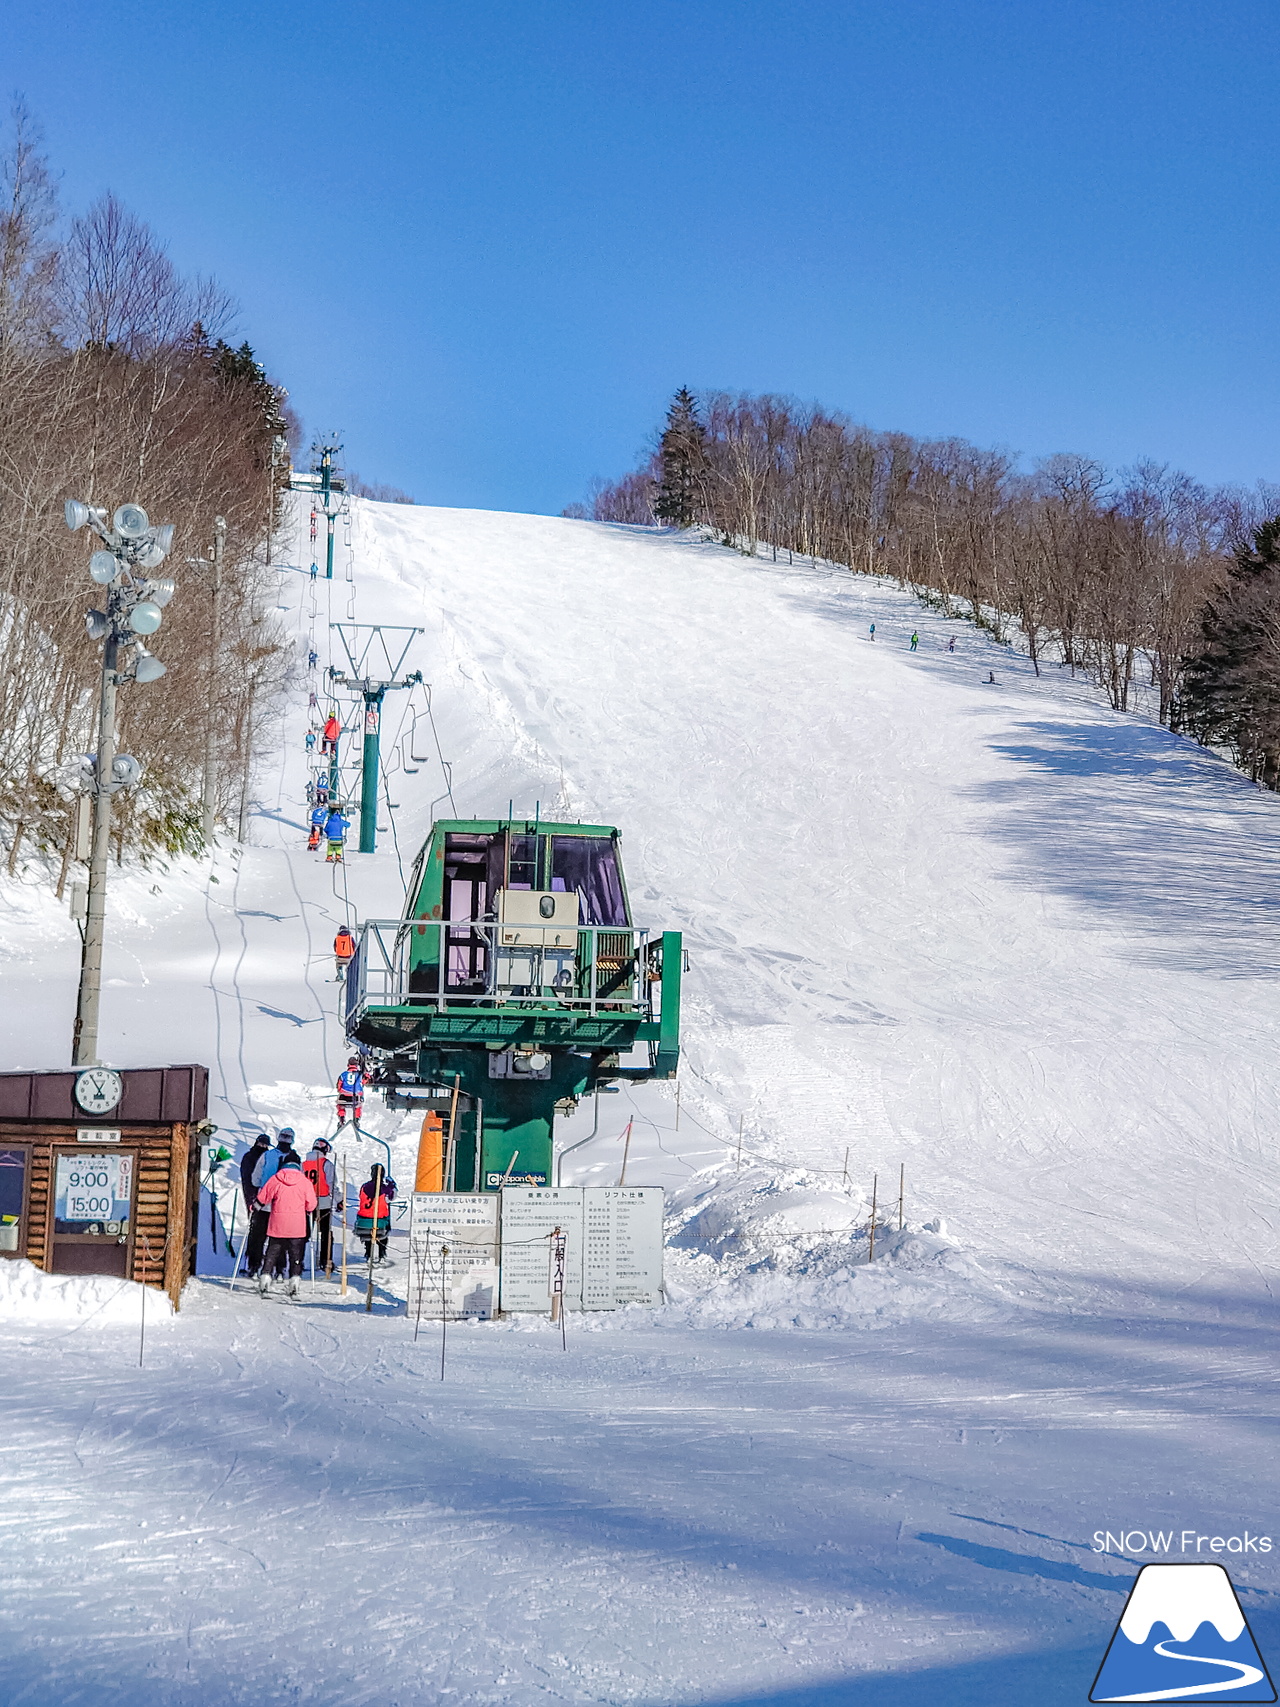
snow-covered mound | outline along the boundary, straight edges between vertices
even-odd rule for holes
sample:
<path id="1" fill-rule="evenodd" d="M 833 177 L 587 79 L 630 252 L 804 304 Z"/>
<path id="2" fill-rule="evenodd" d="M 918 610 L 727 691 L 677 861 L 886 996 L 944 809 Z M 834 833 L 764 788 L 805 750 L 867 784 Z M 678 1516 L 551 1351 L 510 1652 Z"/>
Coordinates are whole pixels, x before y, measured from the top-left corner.
<path id="1" fill-rule="evenodd" d="M 137 1326 L 140 1318 L 142 1287 L 136 1282 L 100 1276 L 72 1276 L 45 1273 L 23 1258 L 0 1261 L 0 1320 L 34 1322 L 51 1326 L 84 1324 Z M 146 1313 L 156 1319 L 172 1315 L 172 1308 L 167 1295 L 155 1287 L 147 1288 Z"/>

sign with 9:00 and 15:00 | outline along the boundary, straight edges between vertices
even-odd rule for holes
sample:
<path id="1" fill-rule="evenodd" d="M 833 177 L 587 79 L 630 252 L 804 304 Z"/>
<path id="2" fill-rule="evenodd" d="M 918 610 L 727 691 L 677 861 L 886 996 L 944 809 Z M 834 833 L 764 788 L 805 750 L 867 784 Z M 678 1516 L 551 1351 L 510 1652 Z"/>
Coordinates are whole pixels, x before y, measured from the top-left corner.
<path id="1" fill-rule="evenodd" d="M 58 1157 L 55 1190 L 56 1199 L 55 1214 L 58 1221 L 89 1222 L 127 1219 L 131 1196 L 133 1158 L 129 1153 L 64 1155 Z"/>

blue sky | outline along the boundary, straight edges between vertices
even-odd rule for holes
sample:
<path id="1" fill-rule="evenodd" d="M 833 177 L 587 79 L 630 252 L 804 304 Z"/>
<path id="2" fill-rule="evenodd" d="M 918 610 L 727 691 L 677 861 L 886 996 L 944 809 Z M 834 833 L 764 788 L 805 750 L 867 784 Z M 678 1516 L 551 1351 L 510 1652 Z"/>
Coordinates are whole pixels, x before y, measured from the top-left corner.
<path id="1" fill-rule="evenodd" d="M 307 429 L 341 427 L 352 466 L 430 503 L 553 512 L 642 453 L 675 387 L 771 390 L 827 403 L 877 427 L 968 438 L 1034 455 L 1082 449 L 1117 465 L 1145 454 L 1216 481 L 1280 477 L 1277 281 L 1280 277 L 1280 7 L 1251 0 L 807 0 L 592 0 L 467 0 L 295 5 L 2 0 L 4 84 L 23 93 L 42 124 L 72 212 L 109 187 L 153 226 L 185 269 L 214 272 L 242 304 L 238 328 L 289 390 Z"/>

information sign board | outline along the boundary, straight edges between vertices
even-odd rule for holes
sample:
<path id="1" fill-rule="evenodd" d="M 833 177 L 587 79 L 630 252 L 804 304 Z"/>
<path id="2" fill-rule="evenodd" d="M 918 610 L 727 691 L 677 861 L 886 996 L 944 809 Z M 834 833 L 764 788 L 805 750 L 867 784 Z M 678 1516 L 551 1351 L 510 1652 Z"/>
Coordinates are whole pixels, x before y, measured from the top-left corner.
<path id="1" fill-rule="evenodd" d="M 133 1156 L 129 1151 L 102 1154 L 80 1153 L 58 1156 L 55 1185 L 55 1217 L 57 1222 L 78 1223 L 128 1222 L 131 1203 Z"/>
<path id="2" fill-rule="evenodd" d="M 501 1191 L 501 1308 L 510 1311 L 550 1313 L 553 1271 L 553 1235 L 557 1226 L 565 1237 L 564 1308 L 582 1308 L 583 1193 L 581 1188 L 507 1186 Z"/>
<path id="3" fill-rule="evenodd" d="M 662 1302 L 664 1193 L 660 1187 L 584 1188 L 582 1307 L 588 1310 L 613 1309 L 629 1303 L 656 1304 Z"/>
<path id="4" fill-rule="evenodd" d="M 445 1307 L 449 1319 L 490 1319 L 498 1308 L 498 1200 L 494 1194 L 412 1193 L 409 1225 L 410 1257 L 408 1284 L 408 1313 L 415 1318 L 420 1313 L 425 1318 L 439 1319 Z"/>

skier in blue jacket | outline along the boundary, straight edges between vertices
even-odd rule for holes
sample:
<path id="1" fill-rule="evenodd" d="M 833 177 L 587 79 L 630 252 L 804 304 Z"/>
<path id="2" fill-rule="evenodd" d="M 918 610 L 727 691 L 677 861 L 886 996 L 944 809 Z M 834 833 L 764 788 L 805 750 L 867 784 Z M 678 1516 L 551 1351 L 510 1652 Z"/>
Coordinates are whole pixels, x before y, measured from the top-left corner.
<path id="1" fill-rule="evenodd" d="M 326 863 L 343 863 L 343 845 L 346 832 L 349 826 L 349 821 L 335 805 L 326 820 L 324 826 L 324 834 L 327 841 Z"/>

